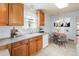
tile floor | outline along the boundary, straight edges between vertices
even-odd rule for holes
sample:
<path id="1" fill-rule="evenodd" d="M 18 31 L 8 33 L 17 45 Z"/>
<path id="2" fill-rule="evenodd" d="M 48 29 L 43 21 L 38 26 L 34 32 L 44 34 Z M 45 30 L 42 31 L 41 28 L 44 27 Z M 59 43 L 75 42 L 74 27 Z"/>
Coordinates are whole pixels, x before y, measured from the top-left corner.
<path id="1" fill-rule="evenodd" d="M 41 51 L 36 54 L 36 56 L 76 56 L 76 44 L 75 44 L 72 42 L 68 42 L 68 44 L 67 42 L 65 46 L 63 46 L 59 47 L 59 46 L 53 43 L 49 44 L 46 48 L 42 49 Z"/>

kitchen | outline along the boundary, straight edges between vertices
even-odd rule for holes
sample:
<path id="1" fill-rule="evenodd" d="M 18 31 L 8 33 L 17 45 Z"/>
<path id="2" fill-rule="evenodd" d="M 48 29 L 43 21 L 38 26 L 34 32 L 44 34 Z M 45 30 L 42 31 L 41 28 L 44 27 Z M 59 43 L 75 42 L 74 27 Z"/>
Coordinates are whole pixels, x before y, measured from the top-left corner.
<path id="1" fill-rule="evenodd" d="M 75 46 L 76 31 L 76 27 L 75 23 L 76 23 L 74 19 L 76 18 L 74 17 L 73 19 L 74 14 L 75 16 L 79 16 L 76 14 L 79 13 L 78 10 L 78 4 L 75 4 L 71 3 L 68 11 L 63 8 L 62 12 L 58 12 L 59 10 L 55 5 L 54 7 L 54 3 L 48 4 L 41 3 L 37 4 L 26 3 L 22 4 L 24 3 L 0 3 L 0 7 L 1 7 L 0 11 L 1 15 L 0 13 L 0 20 L 1 18 L 0 23 L 0 50 L 2 55 L 6 56 L 6 54 L 12 56 L 35 56 L 37 55 L 38 57 L 38 53 L 43 50 L 43 49 L 48 48 L 52 41 L 50 36 L 53 32 L 57 32 L 57 33 L 54 34 L 62 34 L 58 32 L 61 32 L 62 32 L 66 34 L 67 35 L 67 39 L 72 40 L 70 41 L 74 41 L 73 47 L 74 46 Z M 69 27 L 66 27 L 64 26 L 60 28 L 59 26 L 59 29 L 54 27 L 53 24 L 56 20 L 58 21 L 56 22 L 60 21 L 58 19 L 63 19 L 65 18 L 65 20 L 68 19 L 67 21 L 64 22 L 69 22 L 71 23 Z M 72 47 L 71 53 L 69 49 L 69 51 L 71 55 L 75 55 L 76 52 L 75 51 L 76 48 Z M 52 53 L 53 53 L 52 51 L 49 55 Z M 72 6 L 72 7 L 71 9 L 70 7 Z M 64 16 L 68 16 L 66 17 Z M 71 20 L 72 18 L 72 22 Z M 61 22 L 63 22 L 62 20 Z M 2 53 L 3 52 L 5 53 Z"/>
<path id="2" fill-rule="evenodd" d="M 5 49 L 8 49 L 9 50 L 9 54 L 13 56 L 22 56 L 23 55 L 23 56 L 29 56 L 29 55 L 32 55 L 41 50 L 40 49 L 42 49 L 42 47 L 44 48 L 45 47 L 48 45 L 48 34 L 44 33 L 44 34 L 39 33 L 39 30 L 35 27 L 35 24 L 37 26 L 37 22 L 36 21 L 37 21 L 37 19 L 34 19 L 34 17 L 36 18 L 36 14 L 34 14 L 34 17 L 30 15 L 32 15 L 31 12 L 29 10 L 27 10 L 28 13 L 26 13 L 26 15 L 24 15 L 24 11 L 26 11 L 24 7 L 25 7 L 24 4 L 21 3 L 5 3 L 3 4 L 4 3 L 0 4 L 1 9 L 0 12 L 1 14 L 0 14 L 1 16 L 0 17 L 2 20 L 0 21 L 1 31 L 2 34 L 0 36 L 1 41 L 0 41 L 0 50 L 5 50 Z M 44 26 L 44 21 L 42 22 L 42 20 L 44 20 L 44 13 L 42 11 L 38 11 L 39 16 L 38 15 L 39 19 L 42 18 L 40 22 L 40 26 Z M 34 24 L 29 24 L 30 21 L 28 22 L 28 20 L 27 21 L 23 19 L 28 19 L 31 20 L 34 19 L 32 22 L 33 23 L 33 21 L 36 22 Z M 46 41 L 42 43 L 42 40 L 44 41 L 44 40 L 47 40 L 47 41 Z M 29 23 L 27 24 L 27 22 Z M 34 25 L 34 27 L 32 25 Z M 32 28 L 34 29 L 32 30 Z M 46 38 L 43 38 L 46 37 Z M 41 16 L 41 15 L 43 15 Z M 24 16 L 26 16 L 24 17 Z M 25 18 L 25 17 L 27 17 Z M 31 17 L 29 18 L 29 17 Z M 24 31 L 22 32 L 22 31 Z M 43 35 L 45 35 L 43 36 Z M 21 52 L 21 51 L 23 51 Z M 27 9 L 27 8 L 26 8 Z M 29 11 L 29 12 L 28 11 Z M 30 13 L 29 12 L 30 12 Z M 27 28 L 28 28 L 28 29 Z M 6 30 L 5 30 L 6 29 Z M 27 30 L 26 29 L 27 29 Z M 17 31 L 16 31 L 17 30 Z M 27 33 L 28 32 L 28 33 Z M 42 46 L 43 45 L 43 46 Z M 26 52 L 26 53 L 25 53 Z M 5 55 L 5 54 L 4 55 Z"/>

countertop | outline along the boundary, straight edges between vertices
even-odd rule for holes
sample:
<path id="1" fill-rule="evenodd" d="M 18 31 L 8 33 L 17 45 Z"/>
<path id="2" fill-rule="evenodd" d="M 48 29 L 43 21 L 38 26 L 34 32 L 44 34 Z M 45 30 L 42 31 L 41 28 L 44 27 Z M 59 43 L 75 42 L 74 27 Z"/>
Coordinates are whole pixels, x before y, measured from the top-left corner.
<path id="1" fill-rule="evenodd" d="M 24 34 L 20 36 L 13 38 L 7 38 L 0 40 L 0 46 L 6 45 L 9 44 L 20 41 L 22 40 L 31 38 L 37 36 L 42 35 L 44 34 L 38 33 L 35 33 L 31 34 Z"/>

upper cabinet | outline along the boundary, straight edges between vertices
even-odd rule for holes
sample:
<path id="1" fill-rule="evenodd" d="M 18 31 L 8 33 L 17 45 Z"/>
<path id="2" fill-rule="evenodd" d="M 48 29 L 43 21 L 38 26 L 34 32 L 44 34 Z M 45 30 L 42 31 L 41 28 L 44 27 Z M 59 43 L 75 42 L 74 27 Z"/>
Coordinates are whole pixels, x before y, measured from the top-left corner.
<path id="1" fill-rule="evenodd" d="M 44 26 L 45 18 L 44 12 L 40 10 L 37 11 L 37 16 L 39 21 L 39 25 L 42 26 Z"/>
<path id="2" fill-rule="evenodd" d="M 0 26 L 3 26 L 8 25 L 8 4 L 6 2 L 5 4 L 1 3 L 0 4 Z"/>
<path id="3" fill-rule="evenodd" d="M 19 26 L 24 24 L 24 20 L 23 22 L 24 18 L 24 5 L 20 3 L 14 3 L 12 4 L 13 3 L 9 4 L 9 25 L 18 25 L 16 26 L 20 25 Z"/>
<path id="4" fill-rule="evenodd" d="M 24 23 L 24 5 L 20 3 L 8 3 L 10 4 L 6 3 L 0 3 L 0 9 L 1 7 L 0 12 L 0 26 L 4 26 L 2 25 L 9 26 L 9 25 L 12 26 L 22 26 Z"/>

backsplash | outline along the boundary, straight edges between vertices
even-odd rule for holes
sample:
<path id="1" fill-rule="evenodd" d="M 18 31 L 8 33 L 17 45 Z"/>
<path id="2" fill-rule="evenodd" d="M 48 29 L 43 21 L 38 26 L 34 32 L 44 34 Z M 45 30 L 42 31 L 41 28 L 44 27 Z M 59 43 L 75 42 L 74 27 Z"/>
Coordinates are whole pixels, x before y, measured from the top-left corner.
<path id="1" fill-rule="evenodd" d="M 10 30 L 14 27 L 12 26 L 0 26 L 0 38 L 9 37 L 10 37 Z M 29 34 L 27 33 L 33 33 L 38 32 L 38 29 L 26 29 L 26 30 L 21 27 L 20 28 L 19 26 L 18 31 L 23 34 L 25 33 Z"/>
<path id="2" fill-rule="evenodd" d="M 0 26 L 0 38 L 7 37 L 11 36 L 10 35 L 10 31 L 12 28 L 13 27 L 5 26 Z"/>

